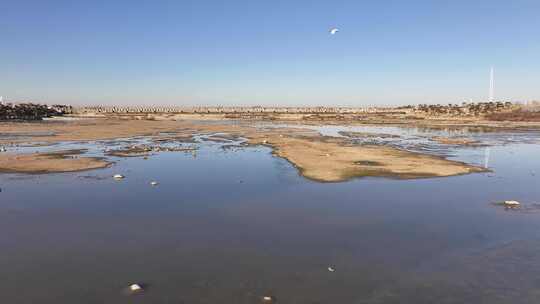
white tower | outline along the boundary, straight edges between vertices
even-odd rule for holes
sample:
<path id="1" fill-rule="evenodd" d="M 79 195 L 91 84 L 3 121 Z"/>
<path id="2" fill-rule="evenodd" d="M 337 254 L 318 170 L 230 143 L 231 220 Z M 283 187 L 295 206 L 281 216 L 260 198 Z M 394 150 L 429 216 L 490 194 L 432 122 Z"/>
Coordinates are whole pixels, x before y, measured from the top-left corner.
<path id="1" fill-rule="evenodd" d="M 494 69 L 495 68 L 491 67 L 490 74 L 490 83 L 489 98 L 489 102 L 493 102 L 494 100 Z"/>

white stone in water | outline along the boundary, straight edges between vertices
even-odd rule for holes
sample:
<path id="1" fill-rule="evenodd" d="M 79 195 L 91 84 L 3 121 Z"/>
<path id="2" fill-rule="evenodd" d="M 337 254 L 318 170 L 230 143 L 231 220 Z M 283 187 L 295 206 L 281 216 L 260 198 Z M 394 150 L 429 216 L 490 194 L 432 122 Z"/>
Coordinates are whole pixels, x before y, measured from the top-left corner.
<path id="1" fill-rule="evenodd" d="M 143 290 L 141 286 L 138 284 L 131 284 L 129 287 L 130 291 L 135 292 L 139 292 Z"/>
<path id="2" fill-rule="evenodd" d="M 113 178 L 118 179 L 122 179 L 125 177 L 123 175 L 119 174 L 115 174 L 113 177 Z"/>
<path id="3" fill-rule="evenodd" d="M 517 201 L 511 200 L 507 200 L 509 201 L 504 201 L 504 205 L 507 206 L 515 207 L 520 206 L 520 203 Z"/>

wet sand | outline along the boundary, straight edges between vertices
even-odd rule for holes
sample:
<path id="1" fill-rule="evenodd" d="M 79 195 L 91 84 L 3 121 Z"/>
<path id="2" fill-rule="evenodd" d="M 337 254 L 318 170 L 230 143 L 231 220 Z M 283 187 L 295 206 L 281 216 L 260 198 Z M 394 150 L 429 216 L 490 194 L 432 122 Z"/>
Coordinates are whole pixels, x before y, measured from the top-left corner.
<path id="1" fill-rule="evenodd" d="M 155 140 L 170 138 L 172 133 L 177 138 L 187 138 L 195 134 L 227 133 L 229 137 L 244 137 L 253 145 L 266 145 L 272 147 L 275 155 L 288 160 L 306 177 L 320 182 L 338 182 L 357 177 L 374 176 L 400 178 L 421 178 L 451 176 L 485 171 L 482 168 L 430 155 L 405 151 L 392 147 L 373 145 L 355 145 L 343 138 L 324 136 L 313 130 L 286 127 L 264 128 L 248 122 L 234 123 L 221 121 L 213 122 L 154 120 L 92 119 L 66 122 L 19 123 L 0 123 L 0 134 L 10 140 L 0 140 L 1 144 L 30 142 L 31 134 L 40 134 L 39 142 L 87 141 L 124 138 L 138 136 L 150 136 Z M 52 157 L 48 154 L 24 155 L 0 154 L 0 170 L 12 172 L 63 172 L 102 168 L 108 165 L 107 161 L 100 159 L 83 157 L 75 159 L 67 157 Z M 25 133 L 26 137 L 19 139 L 8 135 Z"/>

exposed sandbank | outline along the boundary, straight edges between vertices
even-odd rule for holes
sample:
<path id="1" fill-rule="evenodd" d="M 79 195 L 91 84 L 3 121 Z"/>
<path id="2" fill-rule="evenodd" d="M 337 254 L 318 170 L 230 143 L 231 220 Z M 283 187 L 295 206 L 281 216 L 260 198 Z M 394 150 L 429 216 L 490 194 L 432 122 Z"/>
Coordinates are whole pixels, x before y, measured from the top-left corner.
<path id="1" fill-rule="evenodd" d="M 0 123 L 0 133 L 17 132 L 39 132 L 48 131 L 54 133 L 49 136 L 40 136 L 39 141 L 44 142 L 99 140 L 131 137 L 144 135 L 153 136 L 155 140 L 174 137 L 183 138 L 197 134 L 226 133 L 228 138 L 245 137 L 250 144 L 263 144 L 272 147 L 275 155 L 286 159 L 299 169 L 300 173 L 306 177 L 317 181 L 332 182 L 344 181 L 355 177 L 374 176 L 401 178 L 420 178 L 449 176 L 484 171 L 484 169 L 439 157 L 405 151 L 390 147 L 372 145 L 368 146 L 353 145 L 350 141 L 344 138 L 321 136 L 317 131 L 300 128 L 262 128 L 250 123 L 233 124 L 224 122 L 203 123 L 192 121 L 164 121 L 100 119 L 59 123 L 5 124 Z M 109 163 L 100 159 L 84 158 L 72 159 L 68 157 L 53 157 L 48 154 L 41 155 L 21 155 L 1 156 L 0 170 L 14 172 L 64 172 L 105 167 Z"/>
<path id="2" fill-rule="evenodd" d="M 311 137 L 292 137 L 288 136 L 278 137 L 274 135 L 267 138 L 263 142 L 273 147 L 276 155 L 286 159 L 299 169 L 303 176 L 313 180 L 328 182 L 335 182 L 344 181 L 352 178 L 369 176 L 378 177 L 388 177 L 404 179 L 453 176 L 485 171 L 485 169 L 460 162 L 452 161 L 440 157 L 424 154 L 405 151 L 390 147 L 373 145 L 364 146 L 351 145 L 346 141 L 338 138 L 317 136 Z M 262 143 L 259 139 L 258 143 Z"/>
<path id="3" fill-rule="evenodd" d="M 14 154 L 0 154 L 0 172 L 13 172 L 35 174 L 47 173 L 68 172 L 80 171 L 93 169 L 104 168 L 110 165 L 110 162 L 100 158 L 78 156 L 85 151 L 79 150 L 61 150 L 59 151 L 44 153 Z"/>

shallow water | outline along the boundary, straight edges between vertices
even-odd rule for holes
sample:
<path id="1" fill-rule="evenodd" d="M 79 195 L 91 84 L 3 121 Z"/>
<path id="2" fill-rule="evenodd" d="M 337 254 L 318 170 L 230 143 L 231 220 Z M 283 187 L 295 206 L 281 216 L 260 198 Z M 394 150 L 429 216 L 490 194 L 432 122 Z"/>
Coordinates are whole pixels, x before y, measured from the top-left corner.
<path id="1" fill-rule="evenodd" d="M 474 133 L 473 137 L 490 144 L 490 148 L 441 145 L 426 138 L 434 134 L 453 137 L 455 133 L 382 127 L 332 127 L 322 129 L 325 135 L 342 130 L 387 133 L 395 132 L 403 137 L 391 145 L 411 148 L 403 138 L 413 137 L 433 153 L 489 167 L 493 172 L 453 177 L 415 180 L 395 180 L 380 178 L 363 178 L 341 183 L 317 183 L 301 177 L 287 161 L 274 157 L 266 147 L 240 147 L 223 150 L 222 145 L 237 145 L 236 140 L 229 143 L 200 140 L 196 143 L 179 143 L 183 146 L 197 145 L 198 153 L 170 152 L 153 153 L 149 158 L 112 158 L 117 162 L 110 168 L 85 172 L 42 175 L 0 174 L 0 264 L 1 274 L 0 297 L 5 303 L 261 303 L 261 296 L 272 295 L 280 303 L 534 303 L 540 298 L 540 210 L 535 203 L 540 203 L 540 134 L 532 132 Z M 25 151 L 67 148 L 89 148 L 89 155 L 100 155 L 104 149 L 117 148 L 112 142 L 97 142 L 64 144 L 48 147 L 16 147 Z M 491 203 L 513 198 L 525 204 L 523 210 L 506 210 Z M 134 281 L 146 284 L 146 293 L 136 296 L 127 296 L 125 288 Z M 127 139 L 120 146 L 148 142 L 148 138 Z M 117 182 L 110 177 L 117 173 L 125 175 L 125 179 Z M 154 179 L 159 186 L 149 186 Z"/>

